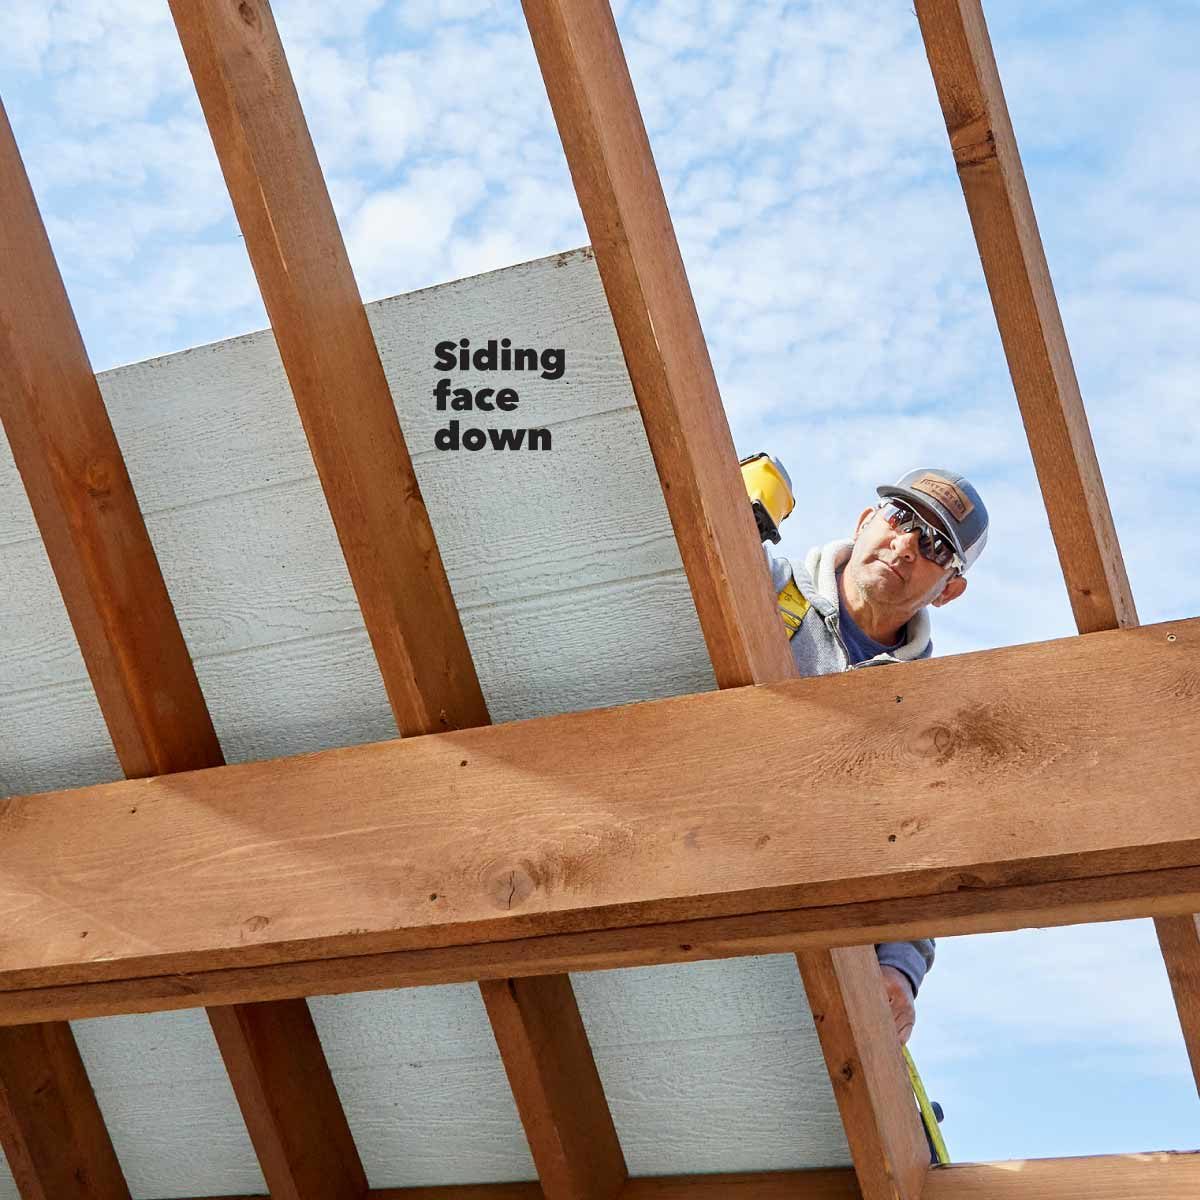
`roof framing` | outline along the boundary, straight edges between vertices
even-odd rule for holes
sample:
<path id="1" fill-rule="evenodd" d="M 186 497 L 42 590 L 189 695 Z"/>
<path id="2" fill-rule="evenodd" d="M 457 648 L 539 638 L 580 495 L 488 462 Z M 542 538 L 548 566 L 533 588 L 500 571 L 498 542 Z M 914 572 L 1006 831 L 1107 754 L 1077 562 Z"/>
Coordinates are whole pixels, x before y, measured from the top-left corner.
<path id="1" fill-rule="evenodd" d="M 885 931 L 903 936 L 1078 920 L 1084 902 L 1106 915 L 1179 913 L 1194 903 L 1200 860 L 1200 813 L 1178 803 L 1177 780 L 1200 770 L 1200 736 L 1192 699 L 1200 661 L 1200 618 L 911 664 L 904 672 L 858 672 L 677 698 L 8 800 L 0 860 L 3 904 L 12 915 L 0 953 L 0 991 L 236 967 L 250 968 L 384 952 L 478 951 L 472 971 L 499 957 L 531 955 L 532 974 L 545 970 L 571 939 L 592 950 L 603 932 L 656 947 L 659 926 L 728 919 L 728 952 L 784 925 L 809 946 L 874 941 Z M 763 727 L 792 748 L 795 769 L 761 782 L 748 812 L 740 783 L 753 774 Z M 153 849 L 154 871 L 131 876 L 125 864 Z M 1125 714 L 1135 702 L 1141 715 L 1137 738 L 1130 738 Z"/>
<path id="2" fill-rule="evenodd" d="M 157 776 L 224 763 L 223 755 L 6 117 L 0 109 L 0 254 L 6 268 L 0 300 L 0 415 L 121 766 L 127 777 Z M 319 1185 L 327 1200 L 354 1200 L 367 1190 L 365 1175 L 318 1038 L 303 1001 L 289 1001 L 270 1011 L 228 1011 L 213 1015 L 215 1034 L 268 1185 L 280 1200 L 299 1200 Z M 6 1034 L 8 1052 L 0 1059 L 0 1084 L 22 1077 L 16 1057 L 22 1044 L 33 1054 L 52 1043 L 58 1052 L 43 1059 L 46 1078 L 72 1123 L 92 1132 L 64 1143 L 61 1154 L 51 1145 L 28 1147 L 28 1174 L 39 1178 L 48 1196 L 128 1195 L 68 1029 L 64 1027 Z M 7 1097 L 12 1129 L 21 1124 L 16 1108 L 32 1103 L 14 1083 Z M 21 1163 L 12 1138 L 5 1138 L 6 1154 Z M 38 1194 L 27 1180 L 20 1182 L 25 1194 Z"/>
<path id="3" fill-rule="evenodd" d="M 267 0 L 170 0 L 401 734 L 419 739 L 226 768 L 2 108 L 0 112 L 0 411 L 127 782 L 6 801 L 0 869 L 12 918 L 0 954 L 0 1130 L 24 1197 L 129 1196 L 68 1028 L 68 1017 L 213 1004 L 212 1024 L 273 1196 L 423 1198 L 429 1189 L 368 1190 L 303 994 L 478 978 L 542 1182 L 435 1190 L 442 1199 L 766 1197 L 1184 1197 L 1197 1189 L 1197 1158 L 1159 1155 L 928 1170 L 869 944 L 882 938 L 1154 914 L 1190 1054 L 1200 1073 L 1200 818 L 1178 806 L 1174 781 L 1200 765 L 1193 703 L 1200 671 L 1200 619 L 1140 629 L 978 0 L 916 0 L 916 8 L 1078 627 L 1093 636 L 831 679 L 799 681 L 775 617 L 716 384 L 611 13 L 605 0 L 523 2 L 719 684 L 728 692 L 492 727 Z M 629 1180 L 566 970 L 796 949 L 857 1171 Z M 794 749 L 795 775 L 756 793 L 751 840 L 741 791 L 765 723 Z M 113 868 L 152 845 L 159 870 L 136 877 Z M 1135 701 L 1144 720 L 1136 738 L 1116 715 Z M 328 852 L 318 864 L 304 849 L 317 829 Z M 1123 819 L 1136 794 L 1140 828 Z"/>
<path id="4" fill-rule="evenodd" d="M 401 737 L 486 725 L 490 720 L 458 612 L 271 10 L 266 3 L 227 4 L 214 0 L 171 0 L 171 8 L 259 285 Z M 603 1200 L 616 1194 L 627 1175 L 626 1166 L 571 987 L 566 976 L 523 980 L 519 985 L 489 984 L 483 997 L 547 1200 Z"/>
<path id="5" fill-rule="evenodd" d="M 659 476 L 719 688 L 795 678 L 796 668 L 778 620 L 753 519 L 745 500 L 730 430 L 614 20 L 607 0 L 523 0 L 529 28 Z M 865 1200 L 917 1200 L 930 1161 L 872 947 L 806 950 L 798 961 Z"/>
<path id="6" fill-rule="evenodd" d="M 1075 620 L 1080 634 L 1138 625 L 1138 617 L 997 68 L 980 0 L 918 0 L 916 9 L 940 101 Z M 1157 920 L 1157 930 L 1195 1080 L 1200 1091 L 1200 989 L 1185 982 L 1200 980 L 1200 947 L 1193 914 Z"/>

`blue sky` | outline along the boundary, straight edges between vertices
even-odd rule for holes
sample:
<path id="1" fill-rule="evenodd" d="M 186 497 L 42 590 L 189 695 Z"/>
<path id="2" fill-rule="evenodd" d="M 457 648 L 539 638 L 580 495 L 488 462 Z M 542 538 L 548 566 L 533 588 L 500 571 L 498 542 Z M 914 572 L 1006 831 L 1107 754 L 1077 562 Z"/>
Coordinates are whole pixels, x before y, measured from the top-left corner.
<path id="1" fill-rule="evenodd" d="M 991 541 L 964 598 L 936 615 L 935 646 L 943 654 L 1072 634 L 1074 629 L 915 19 L 907 4 L 881 0 L 786 4 L 775 0 L 625 0 L 614 5 L 739 449 L 772 448 L 790 466 L 800 498 L 783 543 L 792 554 L 847 531 L 877 484 L 919 464 L 965 471 L 983 491 L 993 517 Z M 1200 614 L 1200 523 L 1188 515 L 1198 495 L 1200 353 L 1200 124 L 1195 119 L 1200 4 L 995 0 L 987 6 L 993 40 L 1142 621 Z M 364 296 L 373 299 L 558 251 L 587 241 L 518 5 L 507 0 L 275 0 L 277 17 Z M 97 370 L 265 326 L 266 321 L 165 5 L 141 0 L 11 0 L 0 13 L 0 84 Z M 931 1092 L 946 1104 L 951 1152 L 959 1160 L 1196 1147 L 1200 1111 L 1150 925 L 1144 922 L 944 941 L 923 995 L 914 1047 Z"/>

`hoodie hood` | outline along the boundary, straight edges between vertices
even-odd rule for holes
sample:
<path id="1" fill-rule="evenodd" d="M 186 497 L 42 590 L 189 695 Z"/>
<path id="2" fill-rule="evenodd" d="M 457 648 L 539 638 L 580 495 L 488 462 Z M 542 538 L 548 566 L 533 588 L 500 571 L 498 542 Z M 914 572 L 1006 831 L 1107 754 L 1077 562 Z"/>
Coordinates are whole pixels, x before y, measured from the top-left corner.
<path id="1" fill-rule="evenodd" d="M 811 549 L 805 557 L 804 566 L 814 585 L 817 594 L 813 601 L 827 618 L 841 612 L 837 580 L 838 574 L 848 561 L 854 544 L 849 539 L 839 539 Z M 931 624 L 927 607 L 923 607 L 905 624 L 905 642 L 887 656 L 900 661 L 913 660 L 925 654 L 931 638 Z"/>

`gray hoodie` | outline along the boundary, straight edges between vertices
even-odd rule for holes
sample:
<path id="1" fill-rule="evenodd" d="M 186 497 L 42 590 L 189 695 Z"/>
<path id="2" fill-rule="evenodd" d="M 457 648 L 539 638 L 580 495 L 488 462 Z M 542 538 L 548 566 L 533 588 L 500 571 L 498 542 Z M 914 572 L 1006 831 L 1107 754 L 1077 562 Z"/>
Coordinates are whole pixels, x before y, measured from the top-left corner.
<path id="1" fill-rule="evenodd" d="M 839 631 L 840 605 L 837 576 L 851 555 L 852 541 L 839 539 L 809 551 L 802 566 L 773 552 L 769 543 L 763 543 L 774 589 L 778 595 L 793 578 L 805 602 L 791 610 L 801 621 L 790 643 L 799 673 L 805 676 L 831 674 L 836 672 L 928 657 L 932 652 L 929 615 L 923 607 L 905 626 L 905 639 L 898 648 L 860 663 L 851 663 Z M 915 995 L 934 960 L 935 946 L 933 939 L 920 939 L 910 942 L 881 943 L 876 948 L 880 963 L 899 969 L 909 979 Z"/>

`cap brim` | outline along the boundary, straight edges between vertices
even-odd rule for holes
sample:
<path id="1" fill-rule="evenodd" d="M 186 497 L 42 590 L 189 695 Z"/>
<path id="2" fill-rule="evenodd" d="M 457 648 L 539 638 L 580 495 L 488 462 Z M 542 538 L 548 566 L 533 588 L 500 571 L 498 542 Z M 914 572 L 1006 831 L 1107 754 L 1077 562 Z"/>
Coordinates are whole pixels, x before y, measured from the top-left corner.
<path id="1" fill-rule="evenodd" d="M 878 495 L 882 498 L 896 497 L 905 499 L 916 508 L 934 518 L 954 546 L 959 558 L 965 562 L 966 554 L 956 528 L 956 523 L 947 508 L 928 494 L 916 492 L 909 488 L 892 485 L 880 485 L 876 490 Z"/>

